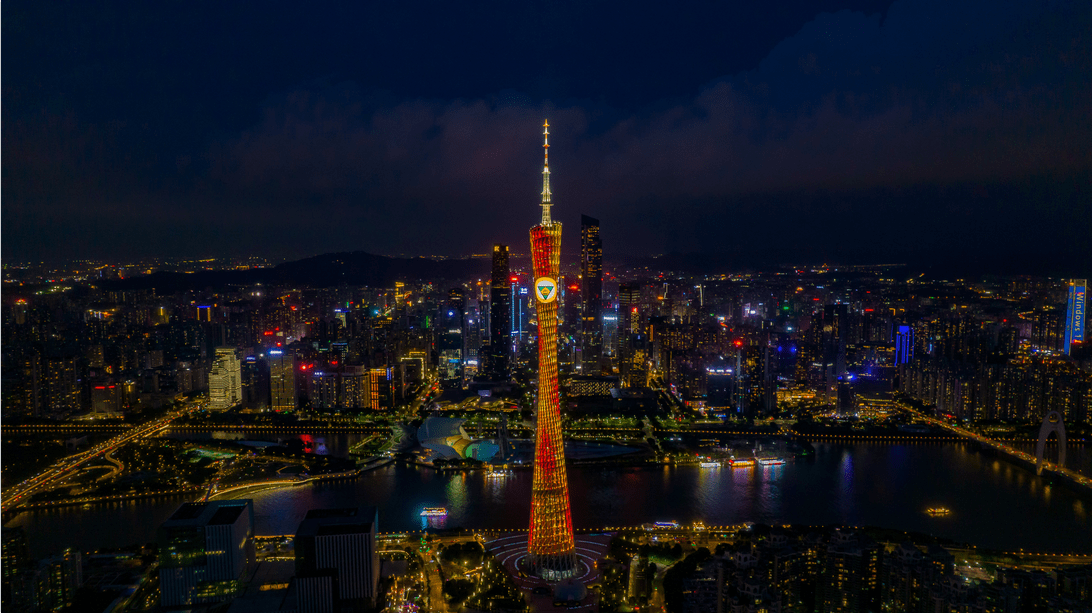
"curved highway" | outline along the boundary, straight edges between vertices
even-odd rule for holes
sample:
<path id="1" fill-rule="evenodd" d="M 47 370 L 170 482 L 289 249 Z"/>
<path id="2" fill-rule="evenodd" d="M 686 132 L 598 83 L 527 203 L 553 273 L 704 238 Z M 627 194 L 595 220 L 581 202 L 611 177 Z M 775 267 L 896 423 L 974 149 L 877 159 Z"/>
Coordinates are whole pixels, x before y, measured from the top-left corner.
<path id="1" fill-rule="evenodd" d="M 151 436 L 168 427 L 171 421 L 198 409 L 201 405 L 194 405 L 185 409 L 170 413 L 158 419 L 134 427 L 117 436 L 97 445 L 86 451 L 66 457 L 34 476 L 8 489 L 4 494 L 0 509 L 5 512 L 16 508 L 29 501 L 34 494 L 49 489 L 56 481 L 70 477 L 90 461 L 111 453 L 126 443 Z"/>

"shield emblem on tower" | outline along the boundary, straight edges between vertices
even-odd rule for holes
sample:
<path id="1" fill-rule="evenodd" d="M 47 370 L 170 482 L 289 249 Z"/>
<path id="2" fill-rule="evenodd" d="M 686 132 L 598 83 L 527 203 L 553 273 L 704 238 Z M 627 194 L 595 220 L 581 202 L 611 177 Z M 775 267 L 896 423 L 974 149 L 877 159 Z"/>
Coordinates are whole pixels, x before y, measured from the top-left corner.
<path id="1" fill-rule="evenodd" d="M 535 290 L 538 301 L 544 303 L 548 303 L 554 301 L 557 296 L 557 287 L 556 283 L 552 278 L 546 277 L 541 277 L 535 280 Z"/>

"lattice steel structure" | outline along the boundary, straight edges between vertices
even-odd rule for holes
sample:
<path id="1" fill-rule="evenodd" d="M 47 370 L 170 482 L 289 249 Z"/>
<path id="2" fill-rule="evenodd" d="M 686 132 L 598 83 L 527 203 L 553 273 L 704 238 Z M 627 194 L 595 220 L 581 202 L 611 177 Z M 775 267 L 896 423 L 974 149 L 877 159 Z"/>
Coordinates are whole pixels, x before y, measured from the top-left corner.
<path id="1" fill-rule="evenodd" d="M 536 439 L 530 527 L 528 545 L 532 569 L 537 575 L 549 581 L 556 581 L 576 576 L 578 569 L 572 525 L 560 416 L 558 382 L 557 291 L 562 225 L 552 221 L 550 214 L 551 200 L 548 163 L 548 121 L 544 126 L 545 165 L 543 173 L 542 222 L 530 230 L 531 249 L 536 280 L 534 290 L 536 296 L 539 361 Z"/>

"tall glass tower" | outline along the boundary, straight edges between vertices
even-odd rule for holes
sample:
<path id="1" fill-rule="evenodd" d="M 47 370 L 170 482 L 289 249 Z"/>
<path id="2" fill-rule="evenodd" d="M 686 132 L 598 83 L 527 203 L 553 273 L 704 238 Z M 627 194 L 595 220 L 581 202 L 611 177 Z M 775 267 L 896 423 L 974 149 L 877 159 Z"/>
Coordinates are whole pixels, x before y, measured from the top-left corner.
<path id="1" fill-rule="evenodd" d="M 511 344 L 511 307 L 512 299 L 509 275 L 509 247 L 500 243 L 494 245 L 491 279 L 490 300 L 490 338 L 488 376 L 494 380 L 507 380 L 509 376 L 508 360 Z"/>
<path id="2" fill-rule="evenodd" d="M 586 375 L 599 376 L 601 368 L 603 338 L 602 303 L 602 249 L 599 220 L 586 215 L 581 215 L 581 271 L 582 285 L 581 292 L 582 302 L 582 372 Z"/>
<path id="3" fill-rule="evenodd" d="M 533 287 L 537 308 L 539 369 L 538 380 L 536 437 L 530 526 L 528 548 L 533 572 L 550 582 L 576 576 L 578 570 L 573 533 L 559 408 L 557 323 L 559 263 L 562 225 L 551 220 L 550 209 L 552 205 L 549 183 L 548 154 L 548 121 L 544 126 L 545 163 L 543 172 L 542 211 L 541 224 L 529 230 L 535 279 Z"/>

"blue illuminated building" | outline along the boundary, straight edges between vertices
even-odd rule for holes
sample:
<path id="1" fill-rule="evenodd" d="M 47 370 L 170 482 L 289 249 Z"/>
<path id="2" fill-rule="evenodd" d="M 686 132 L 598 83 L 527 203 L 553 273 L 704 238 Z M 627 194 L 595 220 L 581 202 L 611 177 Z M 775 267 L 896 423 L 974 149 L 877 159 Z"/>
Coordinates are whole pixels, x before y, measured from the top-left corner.
<path id="1" fill-rule="evenodd" d="M 1064 348 L 1065 354 L 1070 355 L 1073 343 L 1082 343 L 1084 339 L 1084 330 L 1086 307 L 1086 301 L 1087 279 L 1071 280 L 1069 286 L 1065 329 Z"/>
<path id="2" fill-rule="evenodd" d="M 511 333 L 513 346 L 518 348 L 522 341 L 522 335 L 524 331 L 524 316 L 523 307 L 529 293 L 528 287 L 519 287 L 517 278 L 513 277 L 511 288 L 511 320 L 512 324 Z"/>
<path id="3" fill-rule="evenodd" d="M 914 336 L 913 328 L 906 325 L 900 325 L 896 336 L 895 361 L 895 366 L 910 362 L 913 358 Z"/>

